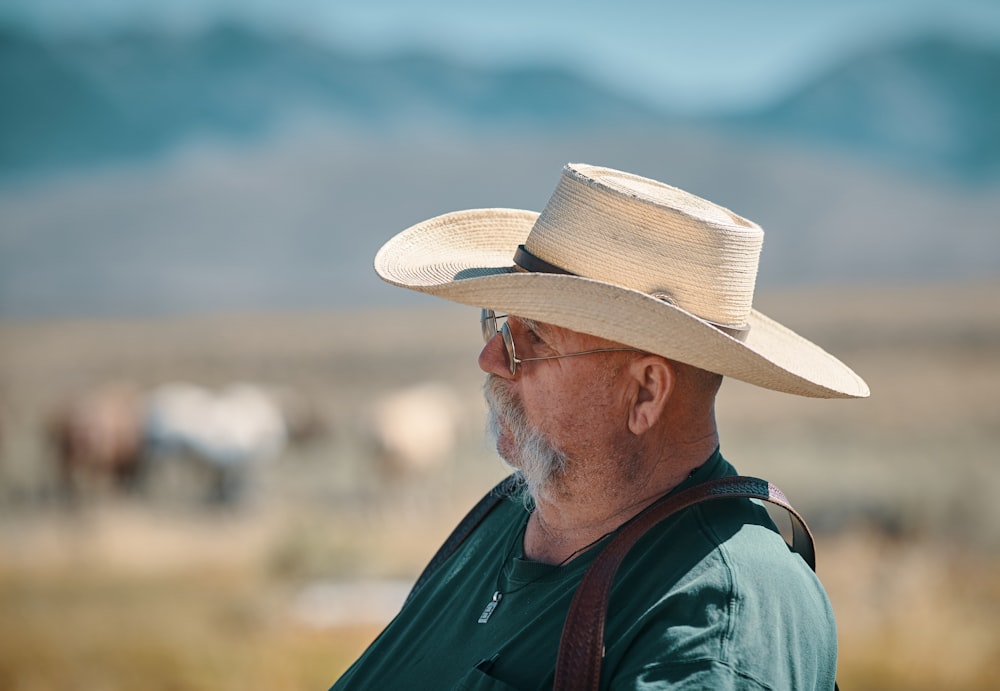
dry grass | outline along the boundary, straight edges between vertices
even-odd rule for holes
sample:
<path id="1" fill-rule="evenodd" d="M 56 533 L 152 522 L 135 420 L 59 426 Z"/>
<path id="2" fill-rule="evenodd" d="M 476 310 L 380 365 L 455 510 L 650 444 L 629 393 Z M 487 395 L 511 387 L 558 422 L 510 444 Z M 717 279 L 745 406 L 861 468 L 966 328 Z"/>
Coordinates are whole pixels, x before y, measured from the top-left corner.
<path id="1" fill-rule="evenodd" d="M 43 573 L 7 572 L 0 579 L 0 687 L 13 691 L 52 689 L 124 690 L 129 689 L 312 689 L 328 687 L 335 674 L 349 663 L 377 633 L 375 625 L 317 631 L 290 620 L 274 602 L 282 597 L 278 584 L 234 569 L 196 571 L 166 575 L 126 575 L 97 568 Z"/>
<path id="2" fill-rule="evenodd" d="M 819 547 L 822 559 L 820 574 L 830 593 L 839 623 L 841 688 L 855 690 L 904 689 L 912 691 L 939 689 L 985 690 L 998 688 L 1000 677 L 1000 557 L 939 542 L 920 540 L 892 540 L 883 535 L 855 532 L 821 540 Z"/>
<path id="3" fill-rule="evenodd" d="M 292 613 L 302 574 L 273 565 L 274 550 L 281 539 L 262 541 L 255 550 L 225 548 L 230 536 L 215 536 L 216 550 L 195 546 L 193 555 L 143 559 L 156 545 L 115 556 L 126 540 L 109 536 L 118 530 L 109 523 L 95 541 L 119 541 L 117 547 L 92 543 L 61 557 L 3 566 L 0 575 L 0 688 L 16 691 L 42 689 L 294 689 L 326 688 L 377 633 L 378 623 L 316 628 Z M 878 535 L 856 533 L 825 538 L 820 542 L 821 570 L 840 620 L 842 688 L 856 689 L 994 689 L 1000 681 L 1000 635 L 996 623 L 1000 608 L 1000 558 L 929 542 L 897 542 Z M 153 530 L 151 536 L 170 542 L 163 530 Z M 396 546 L 402 544 L 400 527 L 394 525 Z"/>
<path id="4" fill-rule="evenodd" d="M 0 689 L 325 689 L 378 631 L 378 622 L 316 628 L 296 613 L 302 589 L 316 580 L 411 579 L 463 509 L 504 472 L 479 441 L 479 422 L 472 422 L 458 463 L 428 481 L 390 485 L 376 475 L 351 433 L 359 409 L 389 387 L 437 377 L 452 382 L 478 407 L 477 330 L 471 310 L 448 309 L 392 315 L 351 314 L 243 316 L 150 322 L 5 323 L 0 331 Z M 995 689 L 1000 685 L 1000 505 L 992 499 L 1000 489 L 997 449 L 1000 437 L 1000 287 L 975 286 L 761 296 L 761 309 L 828 347 L 867 377 L 875 395 L 866 402 L 803 401 L 728 382 L 718 409 L 725 451 L 744 471 L 778 481 L 819 533 L 820 573 L 833 599 L 841 636 L 840 684 L 846 689 Z M 70 510 L 51 501 L 52 475 L 38 431 L 44 412 L 66 392 L 115 378 L 144 386 L 179 378 L 212 385 L 241 378 L 292 385 L 310 394 L 328 423 L 329 436 L 267 469 L 248 505 L 221 513 L 190 504 L 101 499 Z"/>
<path id="5" fill-rule="evenodd" d="M 127 501 L 105 501 L 98 507 L 20 517 L 0 531 L 6 549 L 0 563 L 0 686 L 4 690 L 64 689 L 305 689 L 326 688 L 374 637 L 385 620 L 316 628 L 296 607 L 302 588 L 316 578 L 362 578 L 411 573 L 425 556 L 430 541 L 412 541 L 413 518 L 371 510 L 323 510 L 308 515 L 275 505 L 229 513 L 180 514 Z M 427 532 L 436 540 L 453 517 L 428 513 Z"/>

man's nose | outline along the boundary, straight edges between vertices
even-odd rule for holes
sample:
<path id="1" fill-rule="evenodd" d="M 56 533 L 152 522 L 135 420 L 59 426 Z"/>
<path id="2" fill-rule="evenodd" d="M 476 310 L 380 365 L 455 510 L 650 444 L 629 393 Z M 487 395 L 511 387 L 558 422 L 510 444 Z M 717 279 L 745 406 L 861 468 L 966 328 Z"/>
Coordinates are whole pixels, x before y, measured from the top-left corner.
<path id="1" fill-rule="evenodd" d="M 502 336 L 498 333 L 491 338 L 482 349 L 478 359 L 478 365 L 485 373 L 494 374 L 507 378 L 512 378 L 506 356 Z"/>

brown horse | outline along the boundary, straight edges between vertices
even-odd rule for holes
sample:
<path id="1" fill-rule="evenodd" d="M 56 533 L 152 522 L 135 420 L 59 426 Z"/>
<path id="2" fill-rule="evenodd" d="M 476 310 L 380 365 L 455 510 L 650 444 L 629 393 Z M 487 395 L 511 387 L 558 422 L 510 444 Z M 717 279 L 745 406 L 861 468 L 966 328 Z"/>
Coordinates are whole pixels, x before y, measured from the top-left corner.
<path id="1" fill-rule="evenodd" d="M 78 496 L 81 491 L 94 492 L 116 491 L 130 487 L 137 477 L 141 456 L 141 412 L 140 395 L 132 386 L 113 382 L 70 397 L 57 406 L 48 419 L 47 434 L 55 452 L 60 489 L 70 498 Z"/>

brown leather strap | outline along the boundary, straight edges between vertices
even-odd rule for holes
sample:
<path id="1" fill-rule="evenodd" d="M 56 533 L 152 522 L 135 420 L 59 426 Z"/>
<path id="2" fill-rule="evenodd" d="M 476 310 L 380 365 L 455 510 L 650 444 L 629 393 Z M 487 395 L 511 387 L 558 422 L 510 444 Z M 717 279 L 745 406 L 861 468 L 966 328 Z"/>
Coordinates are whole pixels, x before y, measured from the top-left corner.
<path id="1" fill-rule="evenodd" d="M 610 590 L 618 568 L 629 551 L 640 538 L 659 522 L 681 510 L 705 501 L 728 498 L 753 498 L 773 503 L 785 509 L 792 516 L 793 537 L 791 545 L 815 571 L 815 552 L 812 535 L 802 518 L 776 486 L 757 478 L 738 476 L 707 481 L 659 501 L 624 525 L 596 557 L 585 574 L 572 600 L 563 630 L 556 664 L 554 689 L 562 691 L 595 691 L 599 689 L 604 652 L 604 633 Z"/>

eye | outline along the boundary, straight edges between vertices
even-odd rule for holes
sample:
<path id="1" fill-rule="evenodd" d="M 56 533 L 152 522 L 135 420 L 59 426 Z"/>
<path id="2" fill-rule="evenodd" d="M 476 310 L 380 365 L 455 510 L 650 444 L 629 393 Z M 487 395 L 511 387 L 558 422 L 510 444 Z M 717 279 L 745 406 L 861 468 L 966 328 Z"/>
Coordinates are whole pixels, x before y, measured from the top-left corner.
<path id="1" fill-rule="evenodd" d="M 547 342 L 543 334 L 543 329 L 537 323 L 530 320 L 518 320 L 518 339 L 523 346 L 526 357 L 530 351 L 531 356 L 546 355 L 554 352 Z"/>
<path id="2" fill-rule="evenodd" d="M 518 335 L 522 339 L 527 343 L 537 344 L 544 342 L 534 321 L 518 318 L 507 320 L 510 326 Z"/>

